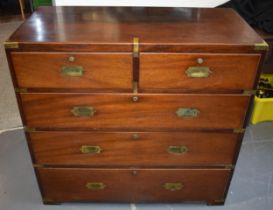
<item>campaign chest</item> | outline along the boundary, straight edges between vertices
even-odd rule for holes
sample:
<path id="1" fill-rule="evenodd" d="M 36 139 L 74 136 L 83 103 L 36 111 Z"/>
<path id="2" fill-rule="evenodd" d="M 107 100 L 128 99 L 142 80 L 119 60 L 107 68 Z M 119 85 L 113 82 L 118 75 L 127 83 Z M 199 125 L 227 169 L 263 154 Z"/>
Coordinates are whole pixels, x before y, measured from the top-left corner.
<path id="1" fill-rule="evenodd" d="M 5 47 L 16 94 L 35 171 L 44 203 L 81 202 L 206 202 L 210 204 L 223 204 L 226 196 L 238 155 L 247 120 L 247 116 L 267 45 L 232 9 L 150 8 L 124 7 L 41 7 L 15 31 L 5 43 Z"/>

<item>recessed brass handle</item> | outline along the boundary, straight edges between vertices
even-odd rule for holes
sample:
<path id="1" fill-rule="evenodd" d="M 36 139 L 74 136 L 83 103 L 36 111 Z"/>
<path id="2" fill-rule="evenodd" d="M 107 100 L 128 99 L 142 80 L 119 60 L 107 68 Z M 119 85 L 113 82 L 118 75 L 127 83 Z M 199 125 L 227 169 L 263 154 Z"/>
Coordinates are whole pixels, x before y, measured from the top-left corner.
<path id="1" fill-rule="evenodd" d="M 194 67 L 189 67 L 185 72 L 187 76 L 187 77 L 196 78 L 205 78 L 209 77 L 212 72 L 209 67 L 199 66 L 192 66 Z"/>
<path id="2" fill-rule="evenodd" d="M 66 76 L 76 77 L 80 77 L 84 75 L 84 68 L 81 66 L 65 66 L 61 68 L 61 73 Z"/>
<path id="3" fill-rule="evenodd" d="M 164 183 L 163 186 L 164 189 L 167 190 L 172 191 L 176 191 L 180 190 L 185 186 L 181 183 Z"/>
<path id="4" fill-rule="evenodd" d="M 104 183 L 100 182 L 89 182 L 87 183 L 86 184 L 86 188 L 90 190 L 102 190 L 106 188 L 106 185 Z"/>
<path id="5" fill-rule="evenodd" d="M 96 111 L 97 110 L 93 107 L 92 107 L 76 106 L 74 107 L 73 107 L 71 111 L 74 116 L 79 117 L 93 117 L 95 115 Z"/>
<path id="6" fill-rule="evenodd" d="M 176 155 L 181 155 L 185 154 L 189 151 L 188 147 L 184 146 L 169 146 L 167 150 L 168 152 L 168 153 Z"/>
<path id="7" fill-rule="evenodd" d="M 82 145 L 80 149 L 81 153 L 86 154 L 97 154 L 101 153 L 102 150 L 100 146 L 83 145 Z"/>
<path id="8" fill-rule="evenodd" d="M 178 117 L 185 118 L 192 118 L 199 117 L 197 116 L 201 113 L 200 112 L 198 109 L 194 108 L 179 108 L 178 110 L 177 108 L 176 114 Z"/>

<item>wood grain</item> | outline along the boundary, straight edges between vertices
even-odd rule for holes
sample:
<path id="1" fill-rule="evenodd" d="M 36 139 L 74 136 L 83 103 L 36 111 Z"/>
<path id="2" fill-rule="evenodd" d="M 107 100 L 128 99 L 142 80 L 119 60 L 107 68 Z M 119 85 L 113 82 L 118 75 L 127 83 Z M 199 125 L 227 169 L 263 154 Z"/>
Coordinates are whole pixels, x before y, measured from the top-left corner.
<path id="1" fill-rule="evenodd" d="M 128 128 L 135 129 L 141 128 L 146 129 L 170 129 L 193 128 L 240 128 L 243 124 L 243 120 L 245 116 L 245 110 L 249 101 L 249 96 L 232 95 L 187 94 L 139 94 L 139 102 L 132 102 L 132 94 L 56 94 L 30 93 L 28 94 L 21 94 L 22 103 L 26 118 L 27 126 L 39 128 L 66 128 L 71 129 L 75 128 L 88 129 L 112 128 L 113 129 L 124 129 Z M 76 106 L 93 106 L 97 111 L 93 117 L 75 117 L 71 111 Z M 190 107 L 197 108 L 201 113 L 195 118 L 182 118 L 177 116 L 176 111 L 181 107 Z"/>
<path id="2" fill-rule="evenodd" d="M 100 53 L 54 53 L 50 52 L 42 53 L 17 53 L 13 52 L 11 55 L 19 87 L 30 88 L 69 88 L 114 89 L 131 89 L 132 85 L 132 56 L 128 53 L 114 53 L 110 54 Z M 81 66 L 84 68 L 84 72 L 83 76 L 69 76 L 63 75 L 61 71 L 62 67 L 72 67 L 74 66 Z M 70 62 L 68 59 L 71 55 L 75 58 L 75 62 Z"/>
<path id="3" fill-rule="evenodd" d="M 255 89 L 265 55 L 265 50 L 255 50 L 255 45 L 264 42 L 240 16 L 230 9 L 102 7 L 41 7 L 16 30 L 7 41 L 18 43 L 18 48 L 6 48 L 7 55 L 13 81 L 15 88 L 28 88 L 28 93 L 16 93 L 24 126 L 36 128 L 36 132 L 26 132 L 33 163 L 42 165 L 34 167 L 44 203 L 55 203 L 77 201 L 102 202 L 167 202 L 204 201 L 210 204 L 224 203 L 233 171 L 225 166 L 236 163 L 243 134 L 232 134 L 233 128 L 245 128 L 247 120 L 246 113 L 253 96 L 242 95 L 244 90 Z M 209 66 L 213 73 L 206 79 L 190 79 L 185 76 L 185 70 L 190 66 Z M 62 66 L 81 66 L 86 70 L 83 77 L 66 77 L 60 73 Z M 96 111 L 94 117 L 75 117 L 71 111 L 76 106 L 94 107 Z M 179 108 L 194 108 L 200 111 L 196 118 L 180 118 L 176 113 Z M 82 154 L 80 150 L 82 145 L 99 146 L 103 149 L 99 155 Z M 167 150 L 169 146 L 187 146 L 188 152 L 182 155 L 169 154 Z M 166 182 L 171 183 L 177 182 L 182 183 L 183 189 L 176 191 L 168 191 L 162 187 Z M 91 190 L 86 188 L 86 182 L 103 182 L 107 187 L 103 190 Z M 139 38 L 139 58 L 133 58 L 133 37 Z M 132 81 L 140 82 L 139 93 L 132 93 Z M 205 61 L 201 64 L 197 64 L 196 60 L 201 57 Z M 69 56 L 75 56 L 75 62 L 68 61 Z M 133 102 L 132 96 L 138 96 L 139 101 Z"/>
<path id="4" fill-rule="evenodd" d="M 259 54 L 199 54 L 191 53 L 187 54 L 169 53 L 140 53 L 140 88 L 143 89 L 151 88 L 156 89 L 166 89 L 199 90 L 218 90 L 216 91 L 225 90 L 242 90 L 246 89 L 248 90 L 252 89 L 256 77 L 256 73 L 260 58 Z M 193 78 L 187 76 L 186 71 L 189 67 L 203 67 L 201 66 L 210 67 L 211 74 L 206 78 Z M 204 62 L 201 64 L 196 63 L 198 58 L 202 58 Z"/>
<path id="5" fill-rule="evenodd" d="M 219 199 L 223 199 L 225 189 L 231 171 L 227 169 L 209 169 L 205 170 L 199 169 L 126 169 L 90 169 L 70 168 L 66 169 L 56 168 L 39 168 L 38 171 L 44 190 L 44 198 L 54 202 L 77 201 L 102 202 L 162 202 L 206 201 L 211 202 Z M 162 186 L 167 182 L 171 183 L 176 182 L 183 183 L 184 187 L 180 190 L 176 191 L 165 190 Z M 86 188 L 86 182 L 103 182 L 106 186 L 104 190 L 90 190 Z"/>
<path id="6" fill-rule="evenodd" d="M 230 133 L 202 132 L 68 132 L 59 132 L 32 132 L 29 134 L 32 148 L 34 152 L 36 163 L 47 165 L 69 165 L 100 166 L 122 166 L 133 167 L 142 166 L 149 167 L 158 166 L 162 167 L 183 166 L 193 165 L 198 166 L 214 165 L 222 166 L 226 164 L 231 164 L 237 144 L 238 134 Z M 80 151 L 81 145 L 101 146 L 102 152 L 98 154 L 84 154 Z M 185 146 L 189 149 L 186 154 L 179 155 L 167 153 L 169 146 Z"/>
<path id="7" fill-rule="evenodd" d="M 133 37 L 139 37 L 141 45 L 140 51 L 159 52 L 166 51 L 179 52 L 192 52 L 192 50 L 202 52 L 220 51 L 221 52 L 254 52 L 254 44 L 264 42 L 251 27 L 237 14 L 232 9 L 222 8 L 179 8 L 111 7 L 41 7 L 7 40 L 19 42 L 19 50 L 30 51 L 45 51 L 49 50 L 60 51 L 67 51 L 106 52 L 121 51 L 132 52 L 132 43 Z"/>

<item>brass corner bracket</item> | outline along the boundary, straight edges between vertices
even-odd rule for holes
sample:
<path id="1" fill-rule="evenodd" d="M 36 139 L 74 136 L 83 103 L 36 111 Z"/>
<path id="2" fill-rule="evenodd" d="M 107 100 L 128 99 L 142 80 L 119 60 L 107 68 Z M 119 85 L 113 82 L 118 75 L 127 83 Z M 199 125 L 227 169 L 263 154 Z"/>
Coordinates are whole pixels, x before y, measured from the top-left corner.
<path id="1" fill-rule="evenodd" d="M 229 165 L 225 165 L 225 168 L 228 169 L 234 169 L 236 167 L 234 165 L 230 164 Z"/>
<path id="2" fill-rule="evenodd" d="M 133 56 L 135 57 L 139 57 L 139 38 L 138 37 L 134 37 L 133 40 Z"/>
<path id="3" fill-rule="evenodd" d="M 269 49 L 269 45 L 264 41 L 260 43 L 257 43 L 254 45 L 254 49 L 257 51 L 268 51 Z"/>
<path id="4" fill-rule="evenodd" d="M 3 43 L 6 50 L 7 49 L 15 49 L 19 48 L 19 43 L 17 42 L 7 42 L 9 41 Z"/>
<path id="5" fill-rule="evenodd" d="M 244 133 L 246 129 L 242 128 L 235 128 L 237 129 L 233 129 L 233 133 Z"/>
<path id="6" fill-rule="evenodd" d="M 26 88 L 16 88 L 14 89 L 16 93 L 27 93 L 28 91 L 28 89 Z"/>
<path id="7" fill-rule="evenodd" d="M 35 132 L 36 130 L 36 128 L 32 128 L 25 126 L 24 128 L 25 132 Z"/>
<path id="8" fill-rule="evenodd" d="M 33 164 L 34 169 L 35 168 L 40 168 L 45 166 L 41 164 L 40 164 Z"/>
<path id="9" fill-rule="evenodd" d="M 46 198 L 42 198 L 43 203 L 47 205 L 53 205 L 60 204 L 51 199 Z"/>
<path id="10" fill-rule="evenodd" d="M 217 203 L 221 204 L 225 202 L 225 199 L 218 199 L 213 201 L 216 203 Z"/>
<path id="11" fill-rule="evenodd" d="M 255 95 L 257 91 L 258 90 L 244 90 L 243 93 L 243 95 Z"/>

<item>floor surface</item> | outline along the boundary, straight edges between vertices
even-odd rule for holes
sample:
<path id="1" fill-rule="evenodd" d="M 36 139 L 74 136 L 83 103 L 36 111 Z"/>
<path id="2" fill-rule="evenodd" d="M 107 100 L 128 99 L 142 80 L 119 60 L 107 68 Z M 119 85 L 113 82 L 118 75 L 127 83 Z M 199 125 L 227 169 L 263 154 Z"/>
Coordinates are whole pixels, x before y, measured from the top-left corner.
<path id="1" fill-rule="evenodd" d="M 66 203 L 59 205 L 44 205 L 42 204 L 40 195 L 34 174 L 24 135 L 22 130 L 5 132 L 0 135 L 0 210 L 86 210 L 165 210 L 177 210 L 181 209 L 202 210 L 273 210 L 273 123 L 262 123 L 257 125 L 248 127 L 243 142 L 242 148 L 228 194 L 225 206 L 207 206 L 204 204 L 103 204 L 87 203 L 83 204 L 79 203 Z"/>
<path id="2" fill-rule="evenodd" d="M 3 23 L 1 23 L 2 19 L 0 17 L 0 133 L 2 129 L 3 130 L 20 126 L 22 125 L 18 109 L 15 95 L 10 75 L 6 58 L 4 47 L 2 43 L 8 39 L 8 38 L 11 34 L 22 22 L 23 21 L 18 21 Z"/>

